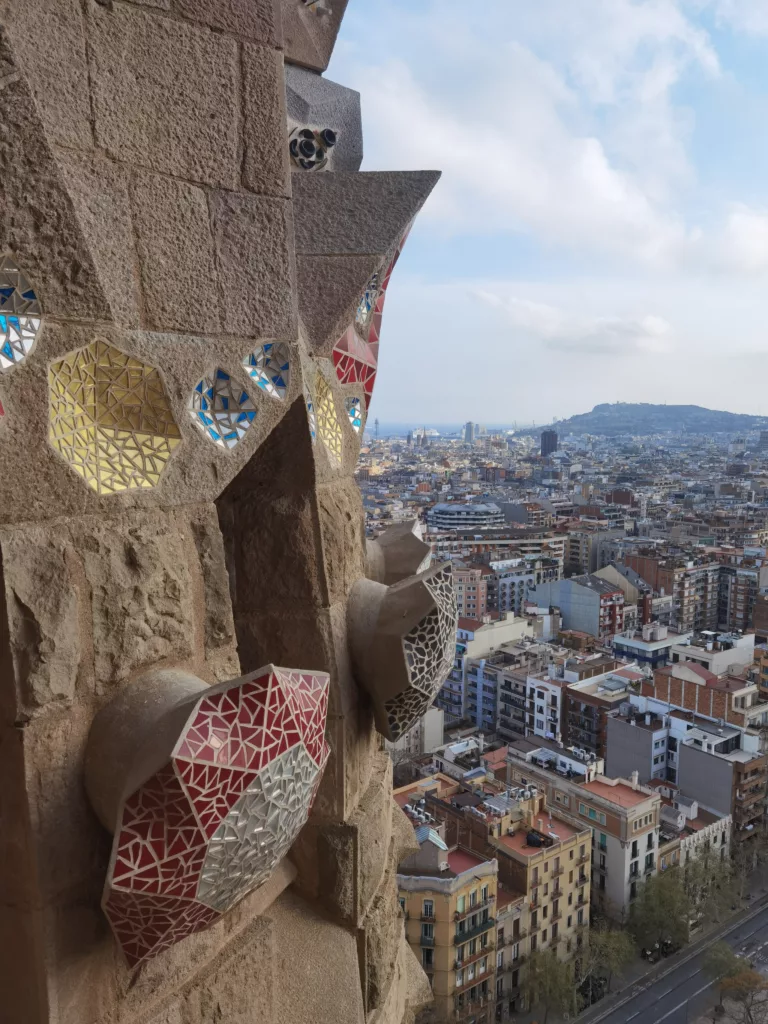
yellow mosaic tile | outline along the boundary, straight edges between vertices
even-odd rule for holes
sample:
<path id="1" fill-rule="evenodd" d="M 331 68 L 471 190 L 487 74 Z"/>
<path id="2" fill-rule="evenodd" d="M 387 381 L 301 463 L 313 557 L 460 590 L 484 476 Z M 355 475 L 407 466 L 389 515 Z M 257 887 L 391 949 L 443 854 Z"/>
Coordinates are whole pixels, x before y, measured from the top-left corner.
<path id="1" fill-rule="evenodd" d="M 49 440 L 77 474 L 98 494 L 113 494 L 130 489 L 155 487 L 181 435 L 172 414 L 158 371 L 102 341 L 96 341 L 51 365 L 49 372 L 50 427 Z"/>
<path id="2" fill-rule="evenodd" d="M 343 434 L 341 424 L 338 418 L 332 390 L 323 375 L 318 373 L 315 382 L 315 408 L 318 436 L 325 446 L 333 462 L 340 464 L 342 460 L 343 450 Z"/>

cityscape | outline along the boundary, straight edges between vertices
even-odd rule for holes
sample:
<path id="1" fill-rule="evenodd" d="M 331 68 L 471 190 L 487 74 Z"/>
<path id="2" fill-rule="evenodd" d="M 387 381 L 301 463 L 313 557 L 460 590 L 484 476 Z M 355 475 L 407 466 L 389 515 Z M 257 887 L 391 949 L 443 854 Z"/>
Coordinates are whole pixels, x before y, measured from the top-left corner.
<path id="1" fill-rule="evenodd" d="M 540 999 L 555 1013 L 596 1011 L 606 997 L 606 978 L 644 956 L 648 972 L 658 960 L 720 929 L 742 908 L 754 867 L 763 861 L 768 765 L 768 429 L 746 433 L 564 434 L 555 429 L 490 429 L 469 421 L 451 433 L 421 427 L 386 436 L 367 428 L 357 472 L 371 539 L 405 527 L 420 535 L 435 560 L 451 564 L 459 613 L 454 664 L 432 707 L 407 734 L 388 744 L 395 764 L 395 798 L 414 824 L 421 851 L 401 865 L 398 880 L 409 942 L 431 979 L 437 1020 L 524 1020 Z M 693 1018 L 713 1003 L 711 986 L 688 999 L 689 976 L 708 969 L 704 952 L 661 1001 L 639 1011 L 639 1021 Z M 687 922 L 681 930 L 655 917 L 646 904 L 677 898 L 668 889 L 677 874 Z M 572 968 L 569 983 L 545 957 L 548 952 Z M 610 1005 L 609 1020 L 633 1019 L 624 1007 Z"/>
<path id="2" fill-rule="evenodd" d="M 768 0 L 0 0 L 0 1024 L 768 1024 L 768 313 Z"/>

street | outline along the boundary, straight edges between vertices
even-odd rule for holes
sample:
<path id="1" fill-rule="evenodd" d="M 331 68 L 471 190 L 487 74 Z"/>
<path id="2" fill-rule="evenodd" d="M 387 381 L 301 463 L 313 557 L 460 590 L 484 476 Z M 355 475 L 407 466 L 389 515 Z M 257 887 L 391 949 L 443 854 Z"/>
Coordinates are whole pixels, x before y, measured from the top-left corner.
<path id="1" fill-rule="evenodd" d="M 588 1019 L 594 1024 L 683 1024 L 694 1021 L 714 1004 L 717 998 L 716 984 L 703 972 L 702 964 L 707 952 L 705 948 L 694 957 L 653 982 L 639 983 L 628 992 L 629 998 L 603 1016 L 598 1012 Z M 768 905 L 753 917 L 736 927 L 724 939 L 736 952 L 752 960 L 756 969 L 768 975 Z"/>

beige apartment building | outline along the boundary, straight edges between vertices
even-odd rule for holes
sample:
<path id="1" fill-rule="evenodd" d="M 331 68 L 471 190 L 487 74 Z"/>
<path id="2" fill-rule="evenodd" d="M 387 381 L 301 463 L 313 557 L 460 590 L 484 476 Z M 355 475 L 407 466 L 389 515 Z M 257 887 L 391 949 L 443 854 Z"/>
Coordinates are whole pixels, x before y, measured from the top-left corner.
<path id="1" fill-rule="evenodd" d="M 595 910 L 617 921 L 626 920 L 640 883 L 657 872 L 661 798 L 654 789 L 639 784 L 636 773 L 632 779 L 612 779 L 586 771 L 571 778 L 563 777 L 560 761 L 570 762 L 567 752 L 538 746 L 529 740 L 509 746 L 507 777 L 511 786 L 535 785 L 538 791 L 546 795 L 548 805 L 590 831 L 591 873 L 591 902 Z M 573 761 L 571 771 L 577 767 L 577 762 Z"/>
<path id="2" fill-rule="evenodd" d="M 444 955 L 438 956 L 438 942 L 433 953 L 416 952 L 421 962 L 435 962 L 433 989 L 449 1010 L 451 993 L 457 1014 L 484 1007 L 483 996 L 490 993 L 494 1020 L 505 1020 L 522 1010 L 520 991 L 527 960 L 533 950 L 554 949 L 562 960 L 574 955 L 589 924 L 591 837 L 589 826 L 547 807 L 545 793 L 533 787 L 514 787 L 511 792 L 489 772 L 466 784 L 438 774 L 396 791 L 395 798 L 416 824 L 418 836 L 426 825 L 434 831 L 439 828 L 449 867 L 456 871 L 468 854 L 475 858 L 474 874 L 485 877 L 477 865 L 493 862 L 497 874 L 496 913 L 481 905 L 475 912 L 496 919 L 494 977 L 489 979 L 475 967 L 470 978 L 463 972 L 467 956 L 483 962 L 491 940 L 485 940 L 455 962 L 457 973 L 452 981 L 437 977 L 438 965 L 447 963 Z M 399 878 L 402 899 L 406 890 L 425 893 L 423 870 L 419 888 Z M 410 923 L 408 937 L 414 949 L 420 931 Z M 461 878 L 451 882 L 451 896 L 464 892 Z M 485 928 L 486 919 L 482 917 L 475 926 Z M 473 930 L 470 941 L 481 936 Z M 410 861 L 403 867 L 412 872 Z"/>
<path id="3" fill-rule="evenodd" d="M 428 977 L 434 993 L 434 1006 L 437 1020 L 474 1021 L 478 1024 L 488 1024 L 493 1018 L 496 987 L 496 932 L 497 862 L 492 858 L 485 858 L 460 847 L 448 848 L 438 829 L 426 825 L 415 830 L 420 846 L 420 852 L 408 858 L 398 867 L 399 901 L 404 914 L 407 939 Z"/>

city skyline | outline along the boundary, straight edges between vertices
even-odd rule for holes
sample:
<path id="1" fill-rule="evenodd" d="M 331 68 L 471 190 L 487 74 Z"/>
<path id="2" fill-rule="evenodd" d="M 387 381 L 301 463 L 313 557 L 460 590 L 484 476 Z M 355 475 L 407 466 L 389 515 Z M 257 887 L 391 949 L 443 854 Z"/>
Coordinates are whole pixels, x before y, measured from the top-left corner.
<path id="1" fill-rule="evenodd" d="M 410 420 L 415 406 L 426 419 L 446 419 L 445 410 L 462 402 L 465 418 L 481 421 L 514 403 L 516 419 L 549 421 L 574 414 L 610 397 L 630 401 L 680 401 L 765 415 L 768 401 L 744 386 L 768 359 L 763 326 L 768 317 L 764 285 L 768 264 L 768 194 L 758 169 L 765 164 L 764 123 L 768 18 L 746 4 L 716 0 L 645 3 L 586 1 L 577 18 L 565 0 L 548 0 L 532 7 L 493 0 L 474 11 L 455 0 L 414 5 L 394 0 L 390 16 L 369 32 L 376 10 L 370 0 L 361 0 L 346 17 L 328 76 L 361 90 L 366 150 L 363 170 L 434 166 L 444 174 L 405 247 L 389 301 L 373 415 L 389 421 Z M 547 388 L 530 386 L 546 375 Z"/>

